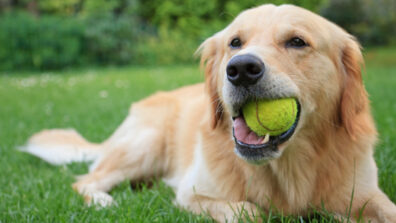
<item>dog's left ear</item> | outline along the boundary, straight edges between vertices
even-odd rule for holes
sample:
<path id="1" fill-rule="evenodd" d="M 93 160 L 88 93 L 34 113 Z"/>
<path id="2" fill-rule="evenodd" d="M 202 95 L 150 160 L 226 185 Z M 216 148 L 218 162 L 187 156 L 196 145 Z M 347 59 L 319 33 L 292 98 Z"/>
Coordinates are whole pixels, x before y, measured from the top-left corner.
<path id="1" fill-rule="evenodd" d="M 366 126 L 364 114 L 368 109 L 368 96 L 363 84 L 361 69 L 364 64 L 360 46 L 356 40 L 352 37 L 348 37 L 347 41 L 342 50 L 342 63 L 344 74 L 343 89 L 341 97 L 340 110 L 340 118 L 341 124 L 346 130 L 352 139 L 356 139 L 357 135 L 364 132 Z"/>
<path id="2" fill-rule="evenodd" d="M 211 109 L 211 126 L 213 129 L 220 125 L 223 118 L 223 114 L 224 112 L 223 107 L 221 103 L 217 86 L 219 68 L 222 52 L 217 41 L 217 37 L 216 35 L 209 38 L 202 43 L 196 52 L 201 54 L 201 68 L 204 69 L 205 77 L 205 89 L 210 97 Z"/>

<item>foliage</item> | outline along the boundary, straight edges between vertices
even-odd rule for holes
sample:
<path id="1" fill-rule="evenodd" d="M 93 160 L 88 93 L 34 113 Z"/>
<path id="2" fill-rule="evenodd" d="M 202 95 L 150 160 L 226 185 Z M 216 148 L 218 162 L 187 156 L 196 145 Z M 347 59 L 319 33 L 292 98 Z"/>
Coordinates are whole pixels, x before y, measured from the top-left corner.
<path id="1" fill-rule="evenodd" d="M 133 62 L 135 55 L 135 49 L 139 34 L 133 19 L 126 16 L 115 17 L 111 15 L 95 17 L 89 17 L 85 19 L 69 18 L 48 15 L 37 17 L 24 13 L 8 13 L 0 17 L 0 57 L 0 70 L 9 70 L 21 68 L 28 69 L 58 69 L 74 65 L 97 64 L 125 64 Z"/>
<path id="2" fill-rule="evenodd" d="M 113 0 L 3 0 L 0 4 L 0 70 L 25 69 L 57 69 L 70 66 L 99 64 L 103 65 L 112 64 L 163 64 L 190 63 L 194 61 L 193 53 L 202 41 L 223 28 L 244 9 L 267 3 L 272 3 L 277 5 L 287 3 L 295 4 L 321 14 L 340 25 L 356 36 L 365 45 L 382 45 L 396 42 L 393 38 L 396 34 L 396 3 L 392 0 L 248 0 L 242 1 L 230 0 Z"/>
<path id="3" fill-rule="evenodd" d="M 41 0 L 37 2 L 39 10 L 39 11 L 43 12 L 47 14 L 51 13 L 52 14 L 65 15 L 69 15 L 73 13 L 76 7 L 79 2 L 79 0 Z"/>
<path id="4" fill-rule="evenodd" d="M 0 69 L 33 68 L 42 68 L 51 69 L 58 68 L 70 65 L 79 64 L 79 57 L 82 51 L 82 35 L 84 31 L 81 25 L 73 19 L 65 19 L 61 17 L 43 16 L 38 19 L 26 13 L 8 13 L 0 17 Z"/>
<path id="5" fill-rule="evenodd" d="M 124 64 L 131 63 L 135 55 L 135 49 L 138 39 L 138 29 L 137 29 L 133 19 L 127 16 L 116 17 L 112 15 L 108 15 L 106 16 L 90 17 L 85 21 L 84 44 L 84 56 L 88 57 L 89 63 L 106 64 Z"/>
<path id="6" fill-rule="evenodd" d="M 396 42 L 394 38 L 396 35 L 396 2 L 393 0 L 331 0 L 326 6 L 322 8 L 321 14 L 353 34 L 361 41 L 363 45 L 383 45 Z"/>

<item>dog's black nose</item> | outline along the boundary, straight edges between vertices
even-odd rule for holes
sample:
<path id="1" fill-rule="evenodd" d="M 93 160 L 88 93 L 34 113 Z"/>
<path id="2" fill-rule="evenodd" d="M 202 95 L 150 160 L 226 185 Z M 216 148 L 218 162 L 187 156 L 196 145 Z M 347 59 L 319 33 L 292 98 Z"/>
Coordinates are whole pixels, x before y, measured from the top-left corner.
<path id="1" fill-rule="evenodd" d="M 254 84 L 263 76 L 265 69 L 264 63 L 257 57 L 253 55 L 249 54 L 244 54 L 246 55 L 241 55 L 233 57 L 229 62 L 226 69 L 228 79 L 233 85 L 237 86 L 241 85 L 244 86 L 248 86 Z"/>

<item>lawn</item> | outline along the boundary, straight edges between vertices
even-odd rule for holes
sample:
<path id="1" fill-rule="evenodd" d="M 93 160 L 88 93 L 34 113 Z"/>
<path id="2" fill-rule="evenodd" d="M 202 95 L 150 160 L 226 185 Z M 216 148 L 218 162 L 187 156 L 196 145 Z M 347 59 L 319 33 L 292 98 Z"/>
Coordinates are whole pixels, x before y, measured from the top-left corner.
<path id="1" fill-rule="evenodd" d="M 60 72 L 45 72 L 41 73 L 17 72 L 0 74 L 0 202 L 0 222 L 141 222 L 202 222 L 211 220 L 203 216 L 195 216 L 172 205 L 173 192 L 161 182 L 156 182 L 150 190 L 143 185 L 139 191 L 134 192 L 130 189 L 129 182 L 125 181 L 111 192 L 119 206 L 98 210 L 93 207 L 85 207 L 83 199 L 70 188 L 75 176 L 87 172 L 87 164 L 75 164 L 54 167 L 32 156 L 19 152 L 14 148 L 24 144 L 30 135 L 44 128 L 74 128 L 91 141 L 99 142 L 107 138 L 121 122 L 127 114 L 130 103 L 159 90 L 168 90 L 203 80 L 197 65 L 185 66 L 102 68 L 68 70 Z M 376 149 L 375 155 L 379 170 L 379 184 L 392 201 L 396 203 L 396 67 L 396 49 L 370 49 L 366 54 L 367 63 L 365 78 L 366 87 L 369 92 L 375 118 L 380 135 L 380 139 Z M 286 222 L 300 222 L 300 218 L 272 216 L 271 220 L 277 222 L 281 219 Z"/>

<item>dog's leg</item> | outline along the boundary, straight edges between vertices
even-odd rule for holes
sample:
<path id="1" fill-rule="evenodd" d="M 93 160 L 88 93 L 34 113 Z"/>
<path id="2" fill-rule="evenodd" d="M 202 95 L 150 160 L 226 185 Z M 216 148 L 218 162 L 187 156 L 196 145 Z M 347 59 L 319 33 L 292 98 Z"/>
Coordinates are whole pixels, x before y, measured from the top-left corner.
<path id="1" fill-rule="evenodd" d="M 196 194 L 189 197 L 185 197 L 181 200 L 177 199 L 178 204 L 191 211 L 197 214 L 201 214 L 203 213 L 208 214 L 218 222 L 237 222 L 241 221 L 244 222 L 248 219 L 256 222 L 260 222 L 260 216 L 258 215 L 257 206 L 249 202 L 245 201 L 229 201 L 217 200 Z"/>
<path id="2" fill-rule="evenodd" d="M 166 156 L 164 136 L 165 132 L 164 130 L 167 119 L 166 115 L 158 115 L 154 120 L 149 114 L 155 115 L 155 110 L 162 109 L 160 104 L 155 106 L 134 106 L 131 113 L 123 123 L 109 139 L 102 144 L 105 149 L 103 155 L 92 165 L 88 174 L 81 176 L 77 182 L 72 186 L 76 191 L 83 195 L 88 204 L 97 204 L 102 206 L 106 206 L 112 203 L 113 199 L 107 192 L 113 187 L 122 181 L 128 179 L 134 181 L 147 179 L 162 175 L 165 170 L 168 156 Z"/>
<path id="3" fill-rule="evenodd" d="M 125 179 L 129 179 L 133 180 L 149 178 L 157 175 L 161 175 L 163 167 L 163 160 L 160 156 L 159 152 L 161 145 L 157 130 L 146 126 L 134 126 L 139 128 L 126 129 L 124 142 L 121 137 L 117 142 L 112 142 L 106 145 L 111 146 L 107 149 L 105 154 L 95 163 L 89 174 L 81 176 L 77 182 L 73 185 L 74 189 L 83 195 L 88 204 L 96 203 L 102 206 L 106 206 L 112 203 L 112 198 L 107 193 L 112 187 L 118 184 Z"/>
<path id="4" fill-rule="evenodd" d="M 128 150 L 127 146 L 113 149 L 111 153 L 107 153 L 105 156 L 90 173 L 79 177 L 78 181 L 73 186 L 74 189 L 84 196 L 85 199 L 88 204 L 96 203 L 102 206 L 106 206 L 112 203 L 111 197 L 106 193 L 113 187 L 126 179 L 132 179 L 130 180 L 148 178 L 155 175 L 156 169 L 159 175 L 160 173 L 160 168 L 155 168 L 155 157 L 150 157 L 150 153 L 134 153 Z"/>
<path id="5" fill-rule="evenodd" d="M 167 167 L 170 163 L 166 148 L 166 134 L 173 131 L 173 126 L 176 121 L 179 107 L 178 102 L 173 96 L 166 93 L 159 93 L 132 105 L 130 113 L 126 119 L 110 138 L 102 143 L 91 143 L 87 141 L 74 130 L 46 130 L 36 134 L 30 138 L 26 146 L 21 148 L 23 151 L 28 152 L 56 165 L 74 162 L 94 161 L 90 168 L 90 172 L 84 176 L 80 176 L 78 180 L 73 186 L 74 189 L 84 196 L 86 200 L 89 204 L 94 203 L 104 206 L 108 205 L 112 203 L 112 197 L 107 193 L 111 188 L 125 179 L 138 180 L 145 180 L 156 176 L 160 176 L 166 172 Z"/>
<path id="6" fill-rule="evenodd" d="M 378 190 L 367 202 L 362 211 L 364 219 L 367 221 L 367 219 L 371 220 L 371 222 L 376 223 L 392 223 L 396 222 L 396 207 L 383 192 Z"/>

